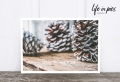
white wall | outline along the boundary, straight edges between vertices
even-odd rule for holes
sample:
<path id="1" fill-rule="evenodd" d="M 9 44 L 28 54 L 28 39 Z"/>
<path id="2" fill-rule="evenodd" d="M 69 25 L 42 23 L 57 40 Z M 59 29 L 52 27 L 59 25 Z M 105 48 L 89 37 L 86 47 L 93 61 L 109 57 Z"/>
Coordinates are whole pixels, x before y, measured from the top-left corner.
<path id="1" fill-rule="evenodd" d="M 40 0 L 40 17 L 43 18 L 54 18 L 52 17 L 57 18 L 77 18 L 79 16 L 80 17 L 84 17 L 84 11 L 85 13 L 84 8 L 84 4 L 85 0 Z"/>
<path id="2" fill-rule="evenodd" d="M 0 0 L 0 55 L 1 53 L 0 62 L 0 71 L 20 71 L 20 18 L 39 18 L 37 17 L 46 18 L 75 18 L 80 17 L 78 18 L 90 17 L 88 18 L 96 17 L 100 17 L 102 22 L 101 29 L 101 63 L 101 72 L 114 72 L 119 71 L 120 73 L 120 68 L 119 64 L 120 56 L 119 57 L 120 49 L 119 51 L 120 47 L 120 35 L 119 31 L 120 15 L 119 17 L 120 12 L 118 12 L 120 7 L 118 3 L 120 3 L 120 1 L 118 0 Z M 93 3 L 99 3 L 99 5 L 111 6 L 116 6 L 117 8 L 117 12 L 113 13 L 110 13 L 106 15 L 99 15 L 93 16 L 93 12 L 91 10 Z"/>

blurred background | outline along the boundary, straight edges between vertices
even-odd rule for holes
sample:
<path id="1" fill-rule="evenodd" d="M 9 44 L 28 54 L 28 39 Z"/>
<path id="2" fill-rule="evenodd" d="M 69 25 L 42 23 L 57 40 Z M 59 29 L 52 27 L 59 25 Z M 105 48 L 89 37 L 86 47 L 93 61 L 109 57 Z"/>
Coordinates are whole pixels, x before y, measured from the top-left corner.
<path id="1" fill-rule="evenodd" d="M 28 31 L 38 38 L 38 39 L 42 39 L 41 40 L 44 44 L 46 42 L 45 37 L 45 29 L 49 27 L 48 26 L 51 22 L 56 21 L 58 20 L 23 20 L 22 22 L 23 30 Z M 63 20 L 67 22 L 68 22 L 69 26 L 69 30 L 71 31 L 72 29 L 72 25 L 74 25 L 74 20 Z"/>

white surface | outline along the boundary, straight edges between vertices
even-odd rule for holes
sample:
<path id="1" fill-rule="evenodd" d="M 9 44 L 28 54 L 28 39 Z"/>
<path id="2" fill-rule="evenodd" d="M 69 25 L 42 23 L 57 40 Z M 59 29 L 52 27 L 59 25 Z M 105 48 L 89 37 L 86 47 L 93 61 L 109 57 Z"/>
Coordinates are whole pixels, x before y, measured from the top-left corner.
<path id="1" fill-rule="evenodd" d="M 119 30 L 120 16 L 120 7 L 119 5 L 120 1 L 118 0 L 0 0 L 0 55 L 1 53 L 0 62 L 0 71 L 20 71 L 20 18 L 28 18 L 33 17 L 38 18 L 36 17 L 47 18 L 73 18 L 82 17 L 80 18 L 89 17 L 89 18 L 96 17 L 100 17 L 102 22 L 101 29 L 101 72 L 120 72 L 120 68 L 119 64 L 120 58 L 119 52 L 120 54 L 120 35 Z M 106 7 L 111 6 L 115 6 L 117 7 L 117 11 L 114 13 L 109 13 L 109 11 L 107 15 L 99 15 L 93 16 L 93 12 L 91 10 L 92 6 L 94 3 L 105 6 Z M 87 9 L 86 11 L 84 10 Z"/>
<path id="2" fill-rule="evenodd" d="M 40 17 L 43 18 L 54 18 L 52 17 L 57 18 L 77 18 L 78 16 L 83 18 L 84 16 L 84 0 L 40 0 Z"/>

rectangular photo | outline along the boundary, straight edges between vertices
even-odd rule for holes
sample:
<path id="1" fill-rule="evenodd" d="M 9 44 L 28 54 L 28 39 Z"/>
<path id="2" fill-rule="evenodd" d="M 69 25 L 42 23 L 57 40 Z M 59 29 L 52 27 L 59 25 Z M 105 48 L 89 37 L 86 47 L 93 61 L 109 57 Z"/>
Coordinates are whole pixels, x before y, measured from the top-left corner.
<path id="1" fill-rule="evenodd" d="M 85 18 L 69 19 L 62 19 L 58 18 L 52 19 L 40 19 L 28 18 L 25 18 L 21 19 L 21 73 L 100 73 L 100 47 L 99 42 L 100 44 L 99 38 L 100 32 L 99 34 L 100 26 L 100 19 L 95 19 L 93 18 L 89 19 Z"/>

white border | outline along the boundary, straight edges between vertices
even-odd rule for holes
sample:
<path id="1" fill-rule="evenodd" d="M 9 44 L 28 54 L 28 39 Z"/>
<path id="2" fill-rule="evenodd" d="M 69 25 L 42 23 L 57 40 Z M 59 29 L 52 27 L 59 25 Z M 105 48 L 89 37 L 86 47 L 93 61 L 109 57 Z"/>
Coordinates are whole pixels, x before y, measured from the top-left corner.
<path id="1" fill-rule="evenodd" d="M 21 25 L 20 30 L 21 35 L 20 33 L 21 40 L 20 38 L 21 42 L 20 40 L 21 44 L 20 42 L 20 47 L 21 53 L 20 51 L 21 57 L 21 73 L 100 73 L 100 33 L 101 29 L 100 31 L 101 25 L 101 19 L 99 18 L 21 18 L 20 21 Z M 23 28 L 22 23 L 23 20 L 98 20 L 99 21 L 98 26 L 98 71 L 23 71 L 23 57 L 22 44 L 22 26 Z"/>

